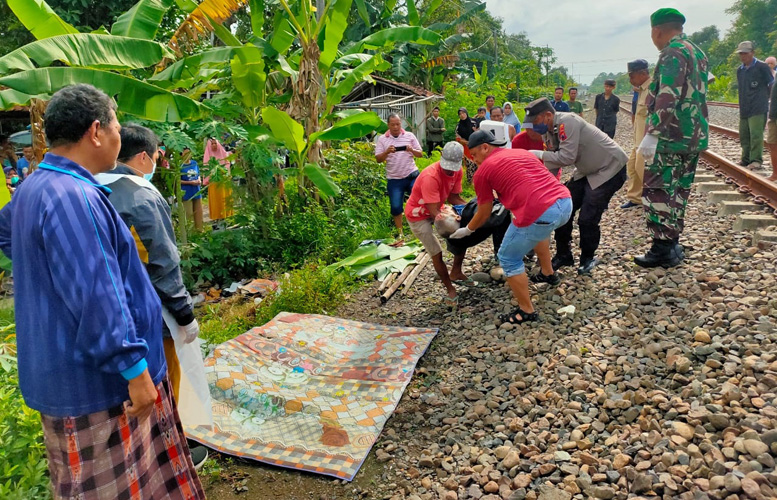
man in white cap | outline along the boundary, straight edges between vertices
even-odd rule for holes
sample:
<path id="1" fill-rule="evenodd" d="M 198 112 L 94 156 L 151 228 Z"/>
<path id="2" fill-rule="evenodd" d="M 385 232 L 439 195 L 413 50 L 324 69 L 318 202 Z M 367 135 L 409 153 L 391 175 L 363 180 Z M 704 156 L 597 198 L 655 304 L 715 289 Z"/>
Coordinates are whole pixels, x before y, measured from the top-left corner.
<path id="1" fill-rule="evenodd" d="M 424 169 L 414 183 L 410 197 L 405 207 L 405 216 L 412 232 L 421 242 L 432 259 L 433 265 L 447 292 L 445 303 L 451 307 L 456 307 L 458 300 L 457 292 L 451 280 L 467 280 L 462 268 L 465 253 L 455 255 L 450 275 L 442 256 L 442 248 L 433 230 L 435 220 L 445 218 L 445 202 L 455 205 L 463 205 L 467 203 L 461 196 L 462 188 L 462 163 L 464 155 L 464 147 L 456 142 L 449 142 L 444 146 L 440 160 Z"/>
<path id="2" fill-rule="evenodd" d="M 752 170 L 760 169 L 763 159 L 764 132 L 769 103 L 769 92 L 774 80 L 771 70 L 767 64 L 755 58 L 753 42 L 745 41 L 738 45 L 737 52 L 742 63 L 737 70 L 738 91 L 740 115 L 740 122 L 739 129 L 742 152 L 740 164 Z"/>

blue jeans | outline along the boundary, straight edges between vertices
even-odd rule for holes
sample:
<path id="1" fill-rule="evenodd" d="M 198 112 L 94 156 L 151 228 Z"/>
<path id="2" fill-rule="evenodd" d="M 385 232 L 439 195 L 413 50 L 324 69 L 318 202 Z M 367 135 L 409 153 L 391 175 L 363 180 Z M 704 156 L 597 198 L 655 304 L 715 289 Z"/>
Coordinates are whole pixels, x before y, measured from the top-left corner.
<path id="1" fill-rule="evenodd" d="M 387 190 L 390 202 L 391 215 L 396 216 L 403 213 L 403 205 L 406 193 L 408 197 L 412 190 L 415 180 L 419 176 L 419 171 L 417 170 L 403 179 L 387 179 Z"/>
<path id="2" fill-rule="evenodd" d="M 523 260 L 524 256 L 538 244 L 548 239 L 554 230 L 564 225 L 570 218 L 572 211 L 572 202 L 570 198 L 564 198 L 558 200 L 550 207 L 531 225 L 524 227 L 518 227 L 512 224 L 506 233 L 498 254 L 498 258 L 506 277 L 516 276 L 525 272 L 525 268 Z"/>

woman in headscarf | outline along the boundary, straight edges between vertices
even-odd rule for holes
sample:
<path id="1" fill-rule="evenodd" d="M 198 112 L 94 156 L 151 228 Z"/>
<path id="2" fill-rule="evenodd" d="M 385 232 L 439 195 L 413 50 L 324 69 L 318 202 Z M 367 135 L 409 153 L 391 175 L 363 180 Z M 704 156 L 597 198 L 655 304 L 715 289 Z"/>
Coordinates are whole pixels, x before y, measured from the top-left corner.
<path id="1" fill-rule="evenodd" d="M 456 128 L 456 141 L 463 145 L 464 149 L 466 171 L 467 175 L 467 179 L 471 182 L 472 178 L 477 167 L 472 159 L 472 156 L 468 147 L 468 141 L 471 135 L 476 129 L 476 125 L 472 118 L 469 117 L 466 107 L 461 107 L 458 111 L 459 117 L 460 119 Z"/>
<path id="2" fill-rule="evenodd" d="M 209 182 L 208 187 L 208 193 L 209 213 L 211 220 L 220 220 L 233 215 L 231 199 L 232 193 L 232 189 L 229 181 L 219 181 Z M 207 166 L 211 158 L 215 158 L 220 164 L 225 167 L 228 174 L 230 171 L 230 163 L 227 159 L 229 154 L 217 139 L 209 138 L 206 144 L 203 161 L 205 166 Z"/>
<path id="3" fill-rule="evenodd" d="M 520 121 L 515 113 L 514 113 L 512 105 L 510 102 L 505 102 L 503 106 L 504 116 L 503 122 L 514 126 L 516 130 L 520 130 Z"/>

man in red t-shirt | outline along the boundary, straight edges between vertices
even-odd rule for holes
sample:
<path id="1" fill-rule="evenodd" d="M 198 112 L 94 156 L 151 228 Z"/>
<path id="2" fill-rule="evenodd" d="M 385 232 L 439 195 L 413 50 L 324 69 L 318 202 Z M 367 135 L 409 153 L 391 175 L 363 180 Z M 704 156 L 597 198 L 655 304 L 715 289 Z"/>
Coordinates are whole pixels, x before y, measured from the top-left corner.
<path id="1" fill-rule="evenodd" d="M 533 248 L 540 261 L 541 270 L 532 280 L 556 285 L 560 282 L 551 265 L 549 238 L 553 231 L 567 222 L 571 214 L 572 206 L 569 190 L 558 181 L 535 156 L 527 151 L 502 149 L 491 132 L 482 130 L 473 133 L 469 140 L 470 150 L 478 167 L 473 182 L 478 202 L 478 209 L 475 216 L 468 225 L 455 232 L 450 239 L 467 237 L 488 219 L 493 204 L 495 191 L 500 201 L 513 215 L 513 224 L 508 230 L 498 253 L 498 258 L 511 289 L 519 305 L 511 314 L 500 316 L 501 321 L 516 324 L 539 319 L 530 298 L 523 257 Z"/>
<path id="2" fill-rule="evenodd" d="M 515 136 L 512 141 L 512 149 L 533 150 L 537 150 L 541 151 L 545 149 L 545 144 L 543 140 L 543 136 L 534 130 L 531 123 L 523 123 L 524 130 Z M 562 168 L 556 168 L 552 169 L 549 169 L 556 178 L 560 180 L 562 172 Z"/>
<path id="3" fill-rule="evenodd" d="M 442 212 L 446 202 L 456 205 L 462 205 L 467 203 L 460 195 L 462 191 L 462 163 L 464 155 L 464 147 L 456 142 L 449 142 L 444 146 L 440 160 L 429 166 L 418 176 L 412 189 L 410 197 L 405 207 L 405 216 L 412 232 L 421 242 L 432 260 L 435 269 L 447 291 L 446 302 L 451 307 L 455 307 L 459 298 L 451 280 L 467 280 L 462 269 L 465 253 L 455 255 L 450 275 L 442 256 L 442 248 L 433 230 L 434 219 L 445 217 Z"/>

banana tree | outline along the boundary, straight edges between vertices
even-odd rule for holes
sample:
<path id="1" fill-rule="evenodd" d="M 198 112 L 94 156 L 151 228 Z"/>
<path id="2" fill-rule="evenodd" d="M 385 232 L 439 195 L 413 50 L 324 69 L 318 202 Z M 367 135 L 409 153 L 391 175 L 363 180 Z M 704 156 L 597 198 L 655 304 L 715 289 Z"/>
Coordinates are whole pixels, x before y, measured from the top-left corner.
<path id="1" fill-rule="evenodd" d="M 79 33 L 66 23 L 42 0 L 8 0 L 9 6 L 37 40 L 0 58 L 0 85 L 7 88 L 0 92 L 0 105 L 27 104 L 34 98 L 47 98 L 62 88 L 77 83 L 90 83 L 116 98 L 121 112 L 152 121 L 179 121 L 192 120 L 203 116 L 204 108 L 198 101 L 143 81 L 133 76 L 131 71 L 152 67 L 173 53 L 165 46 L 147 38 L 91 33 Z M 140 28 L 138 12 L 133 6 L 132 16 L 122 16 L 119 22 L 122 33 L 135 34 Z M 148 27 L 148 15 L 144 33 L 150 36 L 154 34 Z"/>

